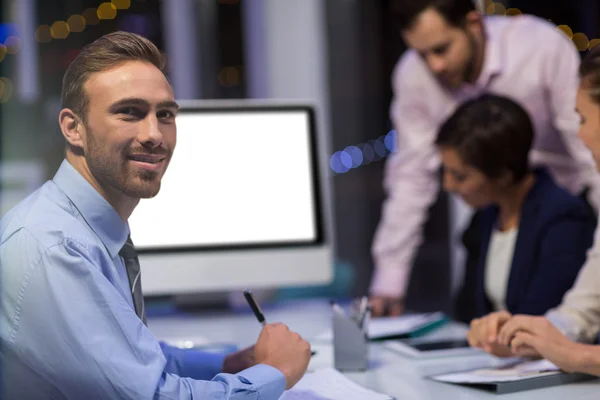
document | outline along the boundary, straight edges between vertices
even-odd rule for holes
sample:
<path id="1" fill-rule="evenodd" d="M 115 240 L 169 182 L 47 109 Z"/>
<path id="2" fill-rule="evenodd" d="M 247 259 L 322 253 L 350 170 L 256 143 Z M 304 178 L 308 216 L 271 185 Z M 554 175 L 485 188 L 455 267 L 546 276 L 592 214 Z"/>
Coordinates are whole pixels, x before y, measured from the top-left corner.
<path id="1" fill-rule="evenodd" d="M 494 368 L 485 368 L 462 372 L 439 375 L 431 377 L 431 379 L 442 382 L 465 384 L 480 384 L 489 383 L 512 382 L 552 375 L 561 374 L 560 369 L 552 363 L 546 360 L 540 360 L 538 361 L 523 361 L 502 367 Z"/>
<path id="2" fill-rule="evenodd" d="M 307 373 L 293 388 L 285 392 L 280 398 L 280 400 L 394 400 L 394 398 L 389 396 L 372 391 L 352 381 L 336 370 L 332 368 L 323 368 L 311 373 Z"/>
<path id="3" fill-rule="evenodd" d="M 423 329 L 441 324 L 446 320 L 444 314 L 440 312 L 431 313 L 408 315 L 397 317 L 384 317 L 372 319 L 368 322 L 368 339 L 374 340 L 397 337 L 408 336 L 414 334 Z M 333 334 L 331 330 L 327 330 L 313 339 L 326 341 L 333 340 Z"/>

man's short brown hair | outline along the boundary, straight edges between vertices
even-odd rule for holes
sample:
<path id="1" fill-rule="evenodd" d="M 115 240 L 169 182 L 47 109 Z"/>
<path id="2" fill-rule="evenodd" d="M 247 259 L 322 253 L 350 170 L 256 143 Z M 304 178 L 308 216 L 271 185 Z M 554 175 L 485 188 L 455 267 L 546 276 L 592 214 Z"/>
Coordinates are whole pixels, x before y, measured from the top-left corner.
<path id="1" fill-rule="evenodd" d="M 116 67 L 128 61 L 140 61 L 147 62 L 155 66 L 164 73 L 165 65 L 165 58 L 158 48 L 149 40 L 137 34 L 119 31 L 105 35 L 84 47 L 68 68 L 64 76 L 62 84 L 62 108 L 68 108 L 78 115 L 85 121 L 88 113 L 89 99 L 84 88 L 85 84 L 93 73 L 106 71 Z"/>

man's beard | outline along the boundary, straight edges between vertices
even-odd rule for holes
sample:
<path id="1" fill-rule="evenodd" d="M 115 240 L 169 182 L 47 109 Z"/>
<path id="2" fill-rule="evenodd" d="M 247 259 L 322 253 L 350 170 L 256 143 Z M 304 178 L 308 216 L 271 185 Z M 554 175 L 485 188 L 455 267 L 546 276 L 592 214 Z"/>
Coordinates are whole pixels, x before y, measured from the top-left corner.
<path id="1" fill-rule="evenodd" d="M 470 82 L 474 78 L 474 74 L 478 57 L 478 45 L 476 40 L 474 36 L 468 32 L 466 32 L 468 38 L 470 50 L 471 52 L 464 70 L 463 77 L 463 82 Z"/>
<path id="2" fill-rule="evenodd" d="M 452 80 L 446 80 L 440 79 L 441 84 L 450 89 L 454 89 L 458 88 L 462 85 L 467 82 L 471 82 L 475 71 L 478 57 L 478 45 L 476 40 L 474 36 L 468 32 L 466 32 L 469 44 L 469 50 L 470 52 L 466 62 L 462 70 L 456 74 L 458 79 Z"/>
<path id="3" fill-rule="evenodd" d="M 87 134 L 88 149 L 84 156 L 91 173 L 95 176 L 98 181 L 131 198 L 152 198 L 158 194 L 161 186 L 161 176 L 159 172 L 144 170 L 136 170 L 129 167 L 127 155 L 131 153 L 156 154 L 166 155 L 165 163 L 168 164 L 171 155 L 163 148 L 151 150 L 152 149 L 143 148 L 133 152 L 129 148 L 118 153 L 112 152 L 97 142 L 94 133 L 86 126 Z"/>

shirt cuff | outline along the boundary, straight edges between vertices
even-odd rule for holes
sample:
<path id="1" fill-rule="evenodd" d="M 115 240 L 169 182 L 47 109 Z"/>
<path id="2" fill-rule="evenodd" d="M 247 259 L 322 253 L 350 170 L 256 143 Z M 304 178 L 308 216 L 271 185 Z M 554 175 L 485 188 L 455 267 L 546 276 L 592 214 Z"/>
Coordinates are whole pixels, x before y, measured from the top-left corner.
<path id="1" fill-rule="evenodd" d="M 244 383 L 254 385 L 260 394 L 259 398 L 264 399 L 277 399 L 284 393 L 286 386 L 286 379 L 282 372 L 275 368 L 264 364 L 259 364 L 244 370 L 235 375 Z"/>
<path id="2" fill-rule="evenodd" d="M 370 287 L 370 295 L 396 297 L 404 297 L 406 290 L 408 275 L 411 269 L 398 266 L 390 266 L 386 267 L 378 267 L 375 269 Z"/>
<path id="3" fill-rule="evenodd" d="M 552 310 L 546 314 L 546 317 L 550 322 L 553 325 L 564 335 L 569 339 L 576 342 L 581 340 L 582 333 L 581 331 L 574 322 L 564 315 L 559 312 L 560 311 Z"/>

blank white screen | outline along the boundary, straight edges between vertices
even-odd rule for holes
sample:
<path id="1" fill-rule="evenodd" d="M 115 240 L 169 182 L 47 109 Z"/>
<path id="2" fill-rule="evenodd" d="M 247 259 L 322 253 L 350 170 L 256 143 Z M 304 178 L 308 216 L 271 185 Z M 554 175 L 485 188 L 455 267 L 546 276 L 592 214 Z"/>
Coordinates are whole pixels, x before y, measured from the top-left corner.
<path id="1" fill-rule="evenodd" d="M 177 145 L 168 169 L 163 178 L 160 192 L 154 199 L 142 199 L 129 220 L 133 240 L 138 249 L 262 244 L 266 243 L 311 242 L 317 238 L 314 192 L 313 170 L 310 141 L 310 120 L 308 112 L 303 110 L 255 110 L 251 111 L 204 111 L 198 112 L 182 111 L 177 118 Z"/>

